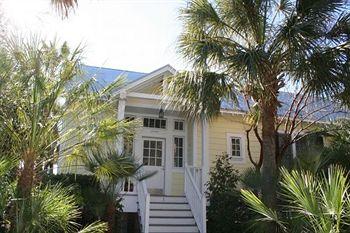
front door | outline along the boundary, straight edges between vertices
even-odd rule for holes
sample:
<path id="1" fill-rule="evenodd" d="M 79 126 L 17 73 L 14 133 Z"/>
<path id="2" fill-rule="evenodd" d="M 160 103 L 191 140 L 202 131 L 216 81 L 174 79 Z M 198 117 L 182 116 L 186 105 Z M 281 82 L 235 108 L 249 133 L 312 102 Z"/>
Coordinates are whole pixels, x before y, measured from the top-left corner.
<path id="1" fill-rule="evenodd" d="M 144 168 L 146 172 L 156 172 L 155 174 L 146 180 L 147 186 L 150 193 L 157 194 L 164 194 L 164 182 L 165 168 L 164 170 L 165 164 L 165 139 L 149 138 L 143 138 L 143 149 L 142 156 Z"/>

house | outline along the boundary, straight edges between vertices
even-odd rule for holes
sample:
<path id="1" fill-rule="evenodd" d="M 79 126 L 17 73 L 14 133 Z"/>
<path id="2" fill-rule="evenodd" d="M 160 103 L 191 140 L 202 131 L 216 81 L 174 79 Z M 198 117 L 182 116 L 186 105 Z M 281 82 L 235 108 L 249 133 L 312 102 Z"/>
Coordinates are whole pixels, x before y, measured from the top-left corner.
<path id="1" fill-rule="evenodd" d="M 119 75 L 124 74 L 127 78 L 126 84 L 118 93 L 120 97 L 118 105 L 118 119 L 132 118 L 140 119 L 143 125 L 137 132 L 133 142 L 127 143 L 136 159 L 143 164 L 146 171 L 157 171 L 155 175 L 141 182 L 127 181 L 123 184 L 124 204 L 124 212 L 138 213 L 142 228 L 142 232 L 146 233 L 153 232 L 206 232 L 206 213 L 205 184 L 208 179 L 208 172 L 218 154 L 226 153 L 230 155 L 237 169 L 242 170 L 252 166 L 248 158 L 246 132 L 248 125 L 243 121 L 247 110 L 242 99 L 238 99 L 238 105 L 234 105 L 228 101 L 224 101 L 221 106 L 221 114 L 210 123 L 204 120 L 196 121 L 186 119 L 182 113 L 173 109 L 167 109 L 162 104 L 162 93 L 166 86 L 163 80 L 177 72 L 169 64 L 149 73 L 143 73 L 88 66 L 83 67 L 88 74 L 93 74 L 102 85 L 110 83 Z M 257 161 L 260 151 L 260 145 L 257 138 L 250 134 L 249 139 L 252 157 Z M 287 101 L 291 99 L 288 93 L 282 93 L 281 98 Z M 298 150 L 294 144 L 290 153 L 295 157 Z"/>

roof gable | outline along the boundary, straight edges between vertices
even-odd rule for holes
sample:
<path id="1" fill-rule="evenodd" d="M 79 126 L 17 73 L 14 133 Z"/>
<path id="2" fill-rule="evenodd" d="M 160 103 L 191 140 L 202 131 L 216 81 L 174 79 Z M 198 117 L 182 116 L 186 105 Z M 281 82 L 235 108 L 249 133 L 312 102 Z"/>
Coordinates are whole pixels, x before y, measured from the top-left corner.
<path id="1" fill-rule="evenodd" d="M 112 83 L 118 77 L 122 75 L 125 76 L 127 84 L 134 82 L 138 80 L 147 74 L 147 73 L 132 71 L 116 69 L 101 67 L 91 66 L 87 65 L 83 65 L 82 67 L 83 73 L 84 71 L 84 76 L 89 77 L 93 77 L 97 80 L 95 81 L 102 86 L 106 86 Z"/>

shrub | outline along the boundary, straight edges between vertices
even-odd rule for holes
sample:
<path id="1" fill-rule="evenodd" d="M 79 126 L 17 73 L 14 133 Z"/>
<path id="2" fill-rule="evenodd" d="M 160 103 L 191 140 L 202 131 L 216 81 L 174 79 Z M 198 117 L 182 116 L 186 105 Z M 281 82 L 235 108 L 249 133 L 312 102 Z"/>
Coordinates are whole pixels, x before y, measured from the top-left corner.
<path id="1" fill-rule="evenodd" d="M 94 178 L 95 177 L 87 175 L 71 174 L 62 174 L 58 175 L 49 175 L 43 178 L 44 183 L 57 184 L 61 184 L 64 186 L 71 187 L 74 194 L 77 200 L 77 204 L 78 204 L 81 210 L 81 218 L 77 221 L 84 226 L 90 224 L 95 221 L 100 220 L 105 218 L 106 209 L 110 196 L 101 191 L 99 184 Z M 122 212 L 121 199 L 118 199 L 116 208 L 118 213 L 116 217 L 119 217 L 121 212 Z"/>
<path id="2" fill-rule="evenodd" d="M 209 200 L 209 205 L 207 209 L 207 215 L 208 221 L 207 228 L 209 233 L 226 233 L 243 232 L 245 229 L 245 222 L 247 222 L 249 218 L 248 210 L 243 202 L 237 187 L 239 180 L 239 176 L 238 171 L 234 168 L 227 155 L 218 155 L 215 165 L 210 171 L 210 178 L 207 184 L 207 197 Z"/>

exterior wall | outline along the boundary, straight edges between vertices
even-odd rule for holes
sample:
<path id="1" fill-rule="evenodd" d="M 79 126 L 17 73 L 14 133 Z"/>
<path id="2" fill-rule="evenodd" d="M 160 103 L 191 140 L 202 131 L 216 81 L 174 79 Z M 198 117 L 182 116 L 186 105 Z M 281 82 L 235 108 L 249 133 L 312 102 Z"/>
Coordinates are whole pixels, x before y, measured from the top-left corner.
<path id="1" fill-rule="evenodd" d="M 193 123 L 192 121 L 188 121 L 186 125 L 187 135 L 187 151 L 186 149 L 187 156 L 186 160 L 188 165 L 192 165 L 193 163 L 194 158 L 193 153 Z"/>
<path id="2" fill-rule="evenodd" d="M 209 130 L 208 134 L 209 138 L 209 166 L 212 167 L 216 159 L 216 156 L 224 153 L 225 154 L 227 153 L 228 143 L 227 139 L 229 134 L 233 134 L 242 137 L 242 142 L 243 161 L 233 161 L 237 169 L 241 171 L 252 166 L 248 156 L 248 153 L 246 148 L 247 144 L 246 135 L 245 131 L 250 127 L 244 123 L 243 115 L 233 115 L 223 114 L 214 120 L 209 126 Z M 258 160 L 260 152 L 260 145 L 258 141 L 252 132 L 250 135 L 250 147 L 252 156 L 254 160 Z"/>
<path id="3" fill-rule="evenodd" d="M 162 87 L 160 83 L 159 83 L 155 85 L 154 85 L 144 88 L 139 92 L 143 93 L 152 94 L 156 94 L 160 95 L 162 92 Z"/>
<path id="4" fill-rule="evenodd" d="M 175 171 L 173 172 L 172 173 L 172 179 L 171 184 L 172 182 L 171 189 L 171 195 L 183 195 L 184 193 L 184 172 L 182 171 Z"/>

